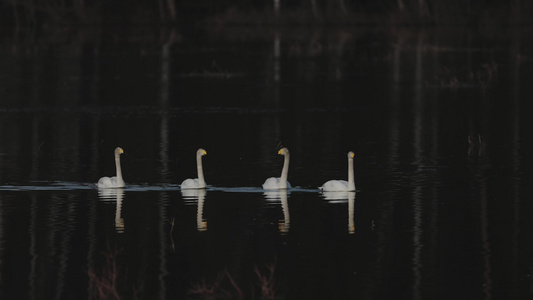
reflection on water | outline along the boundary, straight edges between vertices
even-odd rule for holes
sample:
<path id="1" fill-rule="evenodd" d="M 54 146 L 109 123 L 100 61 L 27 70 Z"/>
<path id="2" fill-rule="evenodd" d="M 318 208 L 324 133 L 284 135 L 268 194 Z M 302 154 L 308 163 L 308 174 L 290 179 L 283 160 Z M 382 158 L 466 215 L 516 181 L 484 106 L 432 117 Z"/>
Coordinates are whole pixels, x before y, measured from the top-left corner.
<path id="1" fill-rule="evenodd" d="M 530 299 L 532 292 L 528 282 L 532 267 L 529 175 L 531 146 L 530 85 L 524 83 L 533 67 L 527 52 L 531 47 L 530 34 L 522 31 L 495 39 L 472 30 L 385 30 L 350 28 L 288 29 L 250 33 L 248 28 L 207 32 L 196 40 L 175 38 L 176 32 L 151 40 L 138 37 L 115 42 L 105 37 L 73 36 L 69 42 L 43 40 L 38 46 L 12 41 L 0 41 L 0 78 L 4 86 L 0 93 L 0 299 L 25 298 L 84 299 L 94 274 L 99 275 L 114 263 L 127 272 L 117 278 L 123 298 L 180 299 L 198 281 L 207 292 L 220 273 L 224 274 L 224 289 L 233 295 L 266 277 L 279 284 L 276 294 L 295 299 L 368 299 L 495 298 L 503 294 Z M 315 188 L 327 178 L 342 178 L 343 171 L 331 166 L 344 165 L 346 149 L 355 149 L 359 156 L 358 183 L 365 191 L 357 195 L 357 219 L 355 193 L 320 193 Z M 96 190 L 94 183 L 99 174 L 112 174 L 107 155 L 118 143 L 129 150 L 122 157 L 130 185 L 120 190 Z M 178 179 L 197 170 L 189 155 L 200 146 L 210 149 L 209 189 L 179 191 Z M 280 142 L 291 149 L 291 180 L 299 186 L 288 191 L 264 192 L 260 187 L 267 175 L 278 173 L 282 162 L 272 152 Z M 260 276 L 253 271 L 276 260 L 276 276 Z M 108 262 L 102 252 L 117 260 Z"/>
<path id="2" fill-rule="evenodd" d="M 348 234 L 354 234 L 355 232 L 354 212 L 355 208 L 355 201 L 356 191 L 336 191 L 334 192 L 321 192 L 321 196 L 326 200 L 327 200 L 331 203 L 343 203 L 348 202 Z"/>
<path id="3" fill-rule="evenodd" d="M 184 189 L 180 191 L 184 200 L 197 200 L 197 207 L 196 222 L 198 231 L 207 231 L 207 222 L 203 216 L 204 205 L 206 194 L 206 189 Z"/>
<path id="4" fill-rule="evenodd" d="M 351 192 L 348 199 L 348 231 L 350 234 L 354 234 L 355 232 L 354 212 L 355 208 L 355 192 Z"/>
<path id="5" fill-rule="evenodd" d="M 124 224 L 124 220 L 122 217 L 122 205 L 124 193 L 124 188 L 98 188 L 98 194 L 99 198 L 104 201 L 116 201 L 115 224 L 115 228 L 118 233 L 124 233 L 125 226 Z"/>
<path id="6" fill-rule="evenodd" d="M 65 190 L 63 191 L 76 190 L 91 190 L 96 188 L 96 184 L 92 183 L 68 182 L 56 181 L 52 182 L 48 181 L 33 181 L 26 184 L 10 184 L 0 185 L 0 191 L 58 191 Z"/>
<path id="7" fill-rule="evenodd" d="M 275 191 L 268 191 L 264 192 L 264 196 L 266 200 L 270 201 L 275 200 L 279 200 L 281 203 L 284 219 L 278 221 L 278 225 L 279 231 L 283 234 L 288 234 L 290 227 L 290 217 L 288 199 L 288 193 L 287 189 L 283 189 Z"/>

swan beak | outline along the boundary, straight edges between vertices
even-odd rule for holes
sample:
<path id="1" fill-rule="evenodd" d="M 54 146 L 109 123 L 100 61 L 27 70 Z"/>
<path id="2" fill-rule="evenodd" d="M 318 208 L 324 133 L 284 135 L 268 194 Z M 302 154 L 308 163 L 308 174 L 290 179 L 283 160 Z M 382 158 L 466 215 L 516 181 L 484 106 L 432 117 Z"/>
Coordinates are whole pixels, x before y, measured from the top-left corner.
<path id="1" fill-rule="evenodd" d="M 278 155 L 284 154 L 283 153 L 283 149 L 281 149 L 278 151 Z"/>
<path id="2" fill-rule="evenodd" d="M 202 152 L 203 155 L 207 155 L 207 153 L 204 149 Z"/>
<path id="3" fill-rule="evenodd" d="M 124 152 L 124 151 L 121 147 L 120 149 L 120 153 L 123 154 Z"/>
<path id="4" fill-rule="evenodd" d="M 354 158 L 355 154 L 354 156 L 354 153 L 352 153 L 350 154 L 351 158 Z"/>

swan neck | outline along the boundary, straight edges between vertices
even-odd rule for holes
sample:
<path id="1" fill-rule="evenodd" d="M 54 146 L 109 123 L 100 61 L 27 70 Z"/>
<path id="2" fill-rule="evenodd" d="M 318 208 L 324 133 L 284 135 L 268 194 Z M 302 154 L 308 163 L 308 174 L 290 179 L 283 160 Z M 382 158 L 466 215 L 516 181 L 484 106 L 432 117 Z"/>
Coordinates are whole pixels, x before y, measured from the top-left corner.
<path id="1" fill-rule="evenodd" d="M 348 161 L 348 187 L 350 191 L 354 191 L 355 189 L 354 170 L 354 160 L 353 158 L 349 158 Z"/>
<path id="2" fill-rule="evenodd" d="M 284 154 L 284 162 L 282 171 L 280 179 L 280 183 L 282 187 L 287 187 L 288 170 L 289 168 L 290 155 L 291 154 L 288 153 Z"/>
<path id="3" fill-rule="evenodd" d="M 199 187 L 205 187 L 206 185 L 203 172 L 202 157 L 201 153 L 198 153 L 196 158 L 197 162 L 197 172 L 199 183 Z"/>
<path id="4" fill-rule="evenodd" d="M 120 159 L 120 155 L 116 154 L 118 155 L 115 155 L 116 171 L 117 182 L 119 182 L 119 183 L 123 181 L 121 169 Z"/>

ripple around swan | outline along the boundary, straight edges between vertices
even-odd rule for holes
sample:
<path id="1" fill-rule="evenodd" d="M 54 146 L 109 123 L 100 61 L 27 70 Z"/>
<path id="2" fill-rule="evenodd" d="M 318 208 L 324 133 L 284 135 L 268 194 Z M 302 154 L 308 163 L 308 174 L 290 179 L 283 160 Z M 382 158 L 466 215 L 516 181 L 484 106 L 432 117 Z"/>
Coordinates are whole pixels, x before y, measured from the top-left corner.
<path id="1" fill-rule="evenodd" d="M 351 199 L 354 199 L 356 195 L 356 191 L 343 191 L 327 192 L 323 191 L 319 193 L 321 197 L 326 200 L 330 203 L 343 203 L 347 202 Z"/>
<path id="2" fill-rule="evenodd" d="M 275 193 L 279 194 L 285 190 L 265 190 L 260 187 L 208 187 L 207 191 L 218 191 L 232 193 L 261 193 L 268 194 Z M 289 194 L 295 192 L 319 192 L 319 189 L 312 189 L 297 187 L 294 187 L 286 190 L 286 191 L 288 195 Z"/>

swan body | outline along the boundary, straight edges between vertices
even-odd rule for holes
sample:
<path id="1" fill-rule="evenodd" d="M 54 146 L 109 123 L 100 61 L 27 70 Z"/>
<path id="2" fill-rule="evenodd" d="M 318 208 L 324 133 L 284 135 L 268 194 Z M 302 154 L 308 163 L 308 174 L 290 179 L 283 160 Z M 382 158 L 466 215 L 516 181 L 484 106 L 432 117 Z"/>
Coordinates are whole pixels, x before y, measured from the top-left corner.
<path id="1" fill-rule="evenodd" d="M 118 180 L 116 176 L 112 176 L 114 177 L 103 177 L 99 179 L 98 184 L 98 188 L 120 188 L 125 186 L 125 184 L 123 180 L 122 181 Z"/>
<path id="2" fill-rule="evenodd" d="M 348 181 L 342 180 L 330 180 L 323 184 L 319 189 L 326 192 L 334 192 L 355 191 L 356 189 L 355 187 L 353 161 L 354 159 L 354 154 L 351 150 L 348 154 Z"/>
<path id="3" fill-rule="evenodd" d="M 285 180 L 285 185 L 283 185 L 283 182 L 280 177 L 271 177 L 267 179 L 266 179 L 262 186 L 265 190 L 287 189 L 291 188 L 291 186 L 289 182 Z"/>
<path id="4" fill-rule="evenodd" d="M 284 162 L 281 177 L 272 177 L 267 179 L 262 186 L 265 190 L 287 189 L 292 187 L 288 181 L 287 181 L 290 156 L 289 150 L 287 148 L 283 148 L 278 151 L 278 155 L 284 155 Z"/>
<path id="5" fill-rule="evenodd" d="M 120 161 L 120 155 L 124 153 L 123 149 L 119 147 L 117 147 L 114 152 L 115 157 L 116 171 L 116 176 L 110 177 L 104 177 L 100 178 L 97 184 L 98 189 L 99 188 L 120 188 L 125 187 L 125 183 L 122 176 Z"/>
<path id="6" fill-rule="evenodd" d="M 349 186 L 348 181 L 342 180 L 329 180 L 319 188 L 323 191 L 329 192 L 342 191 L 349 191 L 351 190 L 347 187 Z"/>
<path id="7" fill-rule="evenodd" d="M 206 183 L 204 178 L 202 162 L 202 156 L 206 155 L 207 153 L 204 149 L 200 148 L 201 149 L 198 149 L 196 154 L 198 178 L 192 179 L 186 179 L 182 182 L 180 187 L 182 190 L 185 189 L 199 189 L 204 188 L 206 187 Z"/>
<path id="8" fill-rule="evenodd" d="M 185 179 L 181 184 L 181 189 L 194 189 L 203 188 L 206 186 L 205 181 L 202 186 L 202 184 L 198 178 L 193 178 L 195 179 L 189 178 L 187 179 Z"/>

